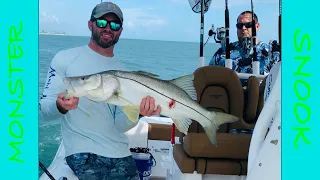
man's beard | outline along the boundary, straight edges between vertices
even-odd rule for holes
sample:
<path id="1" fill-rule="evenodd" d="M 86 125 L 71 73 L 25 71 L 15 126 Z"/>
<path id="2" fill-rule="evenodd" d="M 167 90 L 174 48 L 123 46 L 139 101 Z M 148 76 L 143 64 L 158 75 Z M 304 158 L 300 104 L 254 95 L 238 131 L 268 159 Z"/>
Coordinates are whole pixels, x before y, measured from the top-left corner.
<path id="1" fill-rule="evenodd" d="M 113 34 L 113 39 L 111 41 L 105 42 L 100 40 L 101 34 L 94 30 L 92 32 L 92 38 L 98 46 L 99 46 L 106 49 L 107 48 L 108 48 L 114 45 L 118 42 L 119 38 L 119 36 L 114 36 Z M 106 33 L 108 32 L 103 32 Z"/>

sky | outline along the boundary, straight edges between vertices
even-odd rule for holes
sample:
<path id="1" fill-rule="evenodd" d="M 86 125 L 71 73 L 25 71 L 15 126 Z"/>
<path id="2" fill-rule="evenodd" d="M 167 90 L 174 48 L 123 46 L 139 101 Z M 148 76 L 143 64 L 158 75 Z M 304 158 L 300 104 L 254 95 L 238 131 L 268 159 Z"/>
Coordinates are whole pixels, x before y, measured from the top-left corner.
<path id="1" fill-rule="evenodd" d="M 188 0 L 113 0 L 112 2 L 116 4 L 122 9 L 124 16 L 124 23 L 121 38 L 173 41 L 200 42 L 200 13 L 196 13 L 192 11 Z M 100 3 L 100 0 L 39 0 L 39 30 L 50 31 L 64 32 L 69 35 L 80 36 L 90 36 L 90 32 L 87 25 L 93 8 L 96 4 Z M 271 40 L 278 40 L 278 30 L 279 0 L 254 0 L 254 11 L 257 15 L 260 23 L 260 29 L 257 33 L 257 39 L 267 42 Z M 224 20 L 225 0 L 213 0 L 208 11 L 204 16 L 204 42 L 208 36 L 208 32 L 214 23 L 215 28 L 225 26 Z M 242 11 L 251 10 L 250 0 L 228 0 L 228 5 L 230 16 L 230 37 L 231 41 L 237 40 L 236 29 L 235 25 L 237 17 Z"/>

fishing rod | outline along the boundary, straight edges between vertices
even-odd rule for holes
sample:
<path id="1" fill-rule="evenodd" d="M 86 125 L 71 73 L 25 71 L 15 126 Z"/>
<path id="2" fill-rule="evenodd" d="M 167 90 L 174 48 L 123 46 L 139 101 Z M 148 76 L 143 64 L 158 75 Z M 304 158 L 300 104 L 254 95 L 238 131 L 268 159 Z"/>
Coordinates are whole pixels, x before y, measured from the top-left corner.
<path id="1" fill-rule="evenodd" d="M 232 61 L 230 58 L 230 52 L 231 48 L 230 45 L 229 28 L 230 30 L 229 17 L 228 0 L 225 0 L 225 27 L 220 27 L 216 29 L 216 32 L 214 32 L 214 25 L 211 26 L 213 27 L 209 30 L 208 34 L 209 36 L 207 42 L 211 36 L 214 35 L 214 39 L 216 43 L 220 43 L 221 45 L 221 51 L 225 57 L 226 58 L 225 63 L 225 67 L 232 69 Z"/>
<path id="2" fill-rule="evenodd" d="M 204 34 L 204 15 L 209 9 L 211 2 L 211 0 L 188 0 L 191 8 L 195 13 L 200 13 L 200 50 L 199 65 L 200 67 L 204 66 L 204 56 L 203 58 L 204 44 L 203 40 Z"/>
<path id="3" fill-rule="evenodd" d="M 221 41 L 222 50 L 225 55 L 225 67 L 228 68 L 232 69 L 232 60 L 230 58 L 230 45 L 229 30 L 230 26 L 229 21 L 229 13 L 228 4 L 228 0 L 225 0 L 225 26 L 224 28 L 220 28 L 220 30 L 224 31 L 224 36 Z"/>
<path id="4" fill-rule="evenodd" d="M 217 42 L 216 37 L 216 32 L 214 32 L 214 24 L 213 24 L 211 29 L 210 29 L 208 33 L 208 37 L 205 43 L 204 42 L 204 46 L 208 43 L 209 39 L 213 36 L 211 35 L 214 35 L 214 38 Z"/>
<path id="5" fill-rule="evenodd" d="M 279 10 L 278 25 L 278 38 L 280 49 L 280 53 L 281 51 L 281 16 L 282 6 L 281 8 L 282 3 L 281 5 L 281 0 L 279 0 Z M 280 59 L 281 61 L 281 57 L 280 55 Z"/>
<path id="6" fill-rule="evenodd" d="M 281 53 L 281 0 L 279 0 L 279 8 L 278 25 L 278 42 L 275 40 L 270 40 L 269 44 L 270 48 L 269 51 L 268 56 L 271 60 L 273 57 L 273 52 L 277 52 Z M 279 57 L 279 61 L 281 61 L 281 54 Z"/>
<path id="7" fill-rule="evenodd" d="M 253 66 L 253 74 L 260 74 L 260 70 L 259 65 L 260 67 L 260 63 L 257 59 L 256 41 L 256 24 L 254 14 L 254 9 L 253 0 L 251 0 L 251 4 L 252 20 L 252 38 L 253 54 L 252 64 Z"/>
<path id="8" fill-rule="evenodd" d="M 228 0 L 225 0 L 225 39 L 226 55 L 226 59 L 228 59 L 229 61 L 230 57 L 230 49 L 229 42 L 230 44 L 229 31 L 229 26 L 230 28 L 229 19 L 229 13 L 228 4 Z M 231 66 L 232 68 L 232 63 Z"/>
<path id="9" fill-rule="evenodd" d="M 203 52 L 203 48 L 204 42 L 203 44 L 204 30 L 204 0 L 200 0 L 201 5 L 200 9 L 201 7 L 201 13 L 200 17 L 201 15 L 200 21 L 201 25 L 200 26 L 200 60 L 199 65 L 200 67 L 204 66 Z"/>
<path id="10" fill-rule="evenodd" d="M 41 162 L 42 161 L 39 161 L 39 165 L 44 172 L 45 172 L 50 179 L 51 180 L 55 180 L 55 179 L 47 169 Z M 69 180 L 65 177 L 61 177 L 57 180 Z"/>
<path id="11" fill-rule="evenodd" d="M 45 167 L 41 162 L 42 161 L 39 161 L 39 165 L 41 168 L 48 176 L 51 180 L 55 180 L 55 179 Z"/>

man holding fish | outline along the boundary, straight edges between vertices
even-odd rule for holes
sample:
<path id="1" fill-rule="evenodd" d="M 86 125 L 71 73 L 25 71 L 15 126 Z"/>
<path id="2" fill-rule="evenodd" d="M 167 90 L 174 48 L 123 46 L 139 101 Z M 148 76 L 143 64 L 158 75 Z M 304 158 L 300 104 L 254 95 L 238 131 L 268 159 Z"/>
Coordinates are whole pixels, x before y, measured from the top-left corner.
<path id="1" fill-rule="evenodd" d="M 104 2 L 99 4 L 93 9 L 91 17 L 88 23 L 88 27 L 92 34 L 89 44 L 85 46 L 70 49 L 58 52 L 53 59 L 50 66 L 44 91 L 40 101 L 40 106 L 41 112 L 45 119 L 64 117 L 61 123 L 63 141 L 66 152 L 66 159 L 67 163 L 79 179 L 117 179 L 115 178 L 138 180 L 139 178 L 134 159 L 131 156 L 128 146 L 128 139 L 124 133 L 135 126 L 138 123 L 130 121 L 120 108 L 111 104 L 101 103 L 97 103 L 84 98 L 72 97 L 65 100 L 65 87 L 63 81 L 63 77 L 97 72 L 110 69 L 125 69 L 124 65 L 115 58 L 114 53 L 114 46 L 118 41 L 122 31 L 123 17 L 122 11 L 117 5 L 110 2 Z M 140 109 L 140 116 L 147 116 L 155 115 L 160 113 L 160 106 L 155 107 L 155 102 L 153 98 L 148 96 L 141 100 Z"/>
<path id="2" fill-rule="evenodd" d="M 41 113 L 47 118 L 58 117 L 63 117 L 62 126 L 62 133 L 64 145 L 66 152 L 66 161 L 75 174 L 80 179 L 123 179 L 138 180 L 139 178 L 135 162 L 129 150 L 128 139 L 124 133 L 136 125 L 140 116 L 148 116 L 160 114 L 171 118 L 180 132 L 187 134 L 190 125 L 194 119 L 202 125 L 211 143 L 216 146 L 216 132 L 220 124 L 236 122 L 239 118 L 231 115 L 207 110 L 199 105 L 195 100 L 197 96 L 193 83 L 193 74 L 187 75 L 168 81 L 159 79 L 154 74 L 140 71 L 132 72 L 127 71 L 123 64 L 114 57 L 113 50 L 122 32 L 123 16 L 119 7 L 109 2 L 103 2 L 94 8 L 88 26 L 92 33 L 91 39 L 88 45 L 59 52 L 53 59 L 49 70 L 47 84 L 40 102 Z"/>

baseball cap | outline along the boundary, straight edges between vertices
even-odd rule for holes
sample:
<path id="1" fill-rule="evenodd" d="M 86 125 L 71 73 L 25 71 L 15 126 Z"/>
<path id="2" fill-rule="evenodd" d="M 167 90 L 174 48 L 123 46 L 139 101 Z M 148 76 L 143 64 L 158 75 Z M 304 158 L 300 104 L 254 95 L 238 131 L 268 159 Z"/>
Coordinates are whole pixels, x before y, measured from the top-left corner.
<path id="1" fill-rule="evenodd" d="M 96 7 L 92 10 L 91 19 L 89 20 L 93 20 L 99 18 L 108 13 L 114 13 L 120 20 L 122 24 L 123 20 L 123 14 L 120 8 L 115 4 L 111 2 L 103 2 L 99 4 L 95 6 Z"/>

